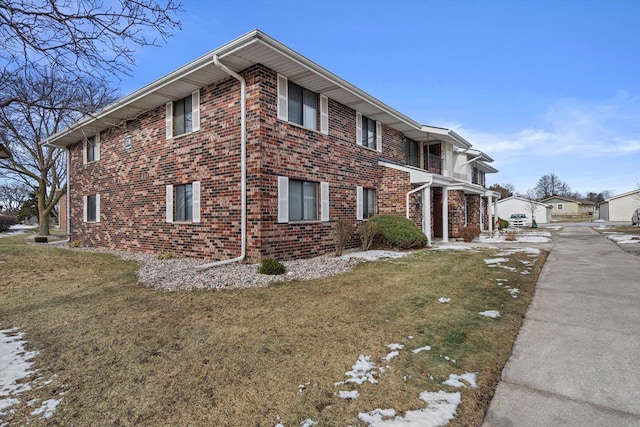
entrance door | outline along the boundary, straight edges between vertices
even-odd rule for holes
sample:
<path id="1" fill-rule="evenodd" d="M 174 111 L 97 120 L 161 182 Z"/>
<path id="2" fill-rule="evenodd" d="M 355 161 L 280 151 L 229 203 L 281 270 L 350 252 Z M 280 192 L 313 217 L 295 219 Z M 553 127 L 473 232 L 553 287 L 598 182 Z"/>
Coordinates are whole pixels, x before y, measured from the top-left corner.
<path id="1" fill-rule="evenodd" d="M 442 207 L 443 203 L 442 198 L 442 192 L 434 192 L 433 197 L 433 220 L 434 222 L 433 227 L 434 237 L 443 237 L 442 219 Z"/>

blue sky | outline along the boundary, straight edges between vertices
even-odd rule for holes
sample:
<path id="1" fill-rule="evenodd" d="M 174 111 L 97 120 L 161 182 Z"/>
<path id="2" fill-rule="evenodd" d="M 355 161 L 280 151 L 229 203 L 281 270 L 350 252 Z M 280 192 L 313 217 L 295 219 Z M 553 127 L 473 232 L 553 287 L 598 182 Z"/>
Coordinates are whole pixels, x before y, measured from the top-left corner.
<path id="1" fill-rule="evenodd" d="M 133 78 L 122 79 L 122 94 L 130 93 L 256 27 L 420 123 L 451 128 L 495 159 L 494 166 L 501 171 L 488 178 L 489 183 L 510 183 L 521 193 L 535 186 L 540 177 L 553 172 L 574 190 L 581 192 L 611 190 L 615 195 L 635 189 L 640 176 L 640 27 L 640 0 L 573 1 L 382 1 L 226 0 L 204 1 L 183 0 L 185 11 L 180 16 L 183 26 L 163 47 L 139 49 Z"/>

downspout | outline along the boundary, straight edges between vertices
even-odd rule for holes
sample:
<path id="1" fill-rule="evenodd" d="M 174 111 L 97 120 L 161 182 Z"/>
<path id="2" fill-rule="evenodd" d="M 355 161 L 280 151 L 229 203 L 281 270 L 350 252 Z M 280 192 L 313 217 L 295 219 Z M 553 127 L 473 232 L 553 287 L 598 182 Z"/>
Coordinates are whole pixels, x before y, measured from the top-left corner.
<path id="1" fill-rule="evenodd" d="M 421 186 L 407 192 L 406 197 L 406 218 L 410 220 L 410 198 L 411 194 L 421 191 L 430 187 L 433 183 L 433 176 L 431 173 L 429 181 Z M 428 240 L 428 247 L 432 246 L 431 245 L 431 236 L 425 234 Z M 423 202 L 423 219 L 424 217 L 424 209 L 429 208 L 429 207 L 424 206 L 424 200 Z"/>
<path id="2" fill-rule="evenodd" d="M 246 227 L 247 218 L 246 177 L 246 90 L 246 81 L 242 76 L 230 69 L 219 61 L 218 55 L 213 55 L 213 62 L 217 67 L 239 81 L 241 85 L 241 252 L 240 256 L 232 259 L 219 261 L 206 264 L 196 267 L 196 270 L 203 270 L 236 262 L 240 262 L 244 260 L 246 256 L 246 236 L 247 232 Z"/>
<path id="3" fill-rule="evenodd" d="M 463 166 L 473 162 L 483 157 L 481 154 L 480 156 L 478 156 L 461 164 L 460 166 Z"/>
<path id="4" fill-rule="evenodd" d="M 67 146 L 66 151 L 66 167 L 67 171 L 66 194 L 65 193 L 66 201 L 66 234 L 69 241 L 70 239 L 71 232 L 70 227 L 71 222 L 70 219 L 70 206 L 71 202 L 70 197 L 70 150 Z"/>

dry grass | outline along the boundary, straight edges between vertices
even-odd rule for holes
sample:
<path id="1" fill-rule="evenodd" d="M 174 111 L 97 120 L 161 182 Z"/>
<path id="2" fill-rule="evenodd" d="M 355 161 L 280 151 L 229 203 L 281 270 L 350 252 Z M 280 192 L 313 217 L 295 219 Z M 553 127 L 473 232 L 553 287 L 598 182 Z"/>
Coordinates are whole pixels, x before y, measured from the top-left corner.
<path id="1" fill-rule="evenodd" d="M 0 328 L 19 326 L 32 348 L 41 351 L 36 359 L 37 377 L 48 378 L 57 375 L 52 384 L 23 393 L 23 403 L 33 398 L 48 399 L 65 390 L 63 402 L 46 425 L 169 425 L 272 426 L 280 421 L 286 426 L 299 426 L 301 421 L 311 417 L 323 426 L 362 425 L 356 414 L 380 407 L 404 411 L 424 407 L 417 394 L 425 390 L 449 390 L 441 384 L 451 373 L 478 372 L 478 389 L 462 388 L 463 400 L 452 426 L 480 425 L 518 331 L 545 256 L 540 256 L 530 276 L 498 268 L 488 268 L 482 260 L 492 252 L 425 251 L 401 260 L 361 264 L 348 274 L 315 281 L 273 285 L 267 288 L 219 292 L 209 291 L 164 293 L 150 290 L 136 283 L 135 264 L 104 255 L 24 244 L 24 235 L 0 239 L 0 273 L 4 279 L 0 288 Z M 359 386 L 360 397 L 352 402 L 338 398 L 334 382 L 342 381 L 360 354 L 369 355 L 380 366 L 390 343 L 406 344 L 406 350 L 431 345 L 432 351 L 415 354 L 405 350 L 389 363 L 390 369 L 379 376 L 379 383 Z M 23 405 L 3 420 L 11 425 L 40 425 L 45 422 L 28 414 L 34 409 Z M 520 296 L 514 300 L 505 289 L 496 285 L 496 278 L 509 279 L 509 285 L 520 289 Z M 495 321 L 478 315 L 479 311 L 499 309 L 503 317 Z M 523 254 L 511 255 L 509 265 L 522 269 L 520 261 L 531 259 Z M 441 296 L 452 298 L 448 305 L 437 302 Z M 444 355 L 456 360 L 455 364 L 444 359 Z M 309 383 L 301 393 L 299 385 Z"/>

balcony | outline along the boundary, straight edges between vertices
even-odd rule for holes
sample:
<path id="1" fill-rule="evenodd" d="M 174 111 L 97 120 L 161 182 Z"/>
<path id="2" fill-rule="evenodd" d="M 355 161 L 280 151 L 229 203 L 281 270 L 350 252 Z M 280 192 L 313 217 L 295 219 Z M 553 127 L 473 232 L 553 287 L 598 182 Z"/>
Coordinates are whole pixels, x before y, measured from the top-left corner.
<path id="1" fill-rule="evenodd" d="M 428 154 L 426 160 L 425 158 L 426 164 L 426 168 L 429 172 L 442 175 L 442 160 L 439 156 L 429 153 Z"/>

